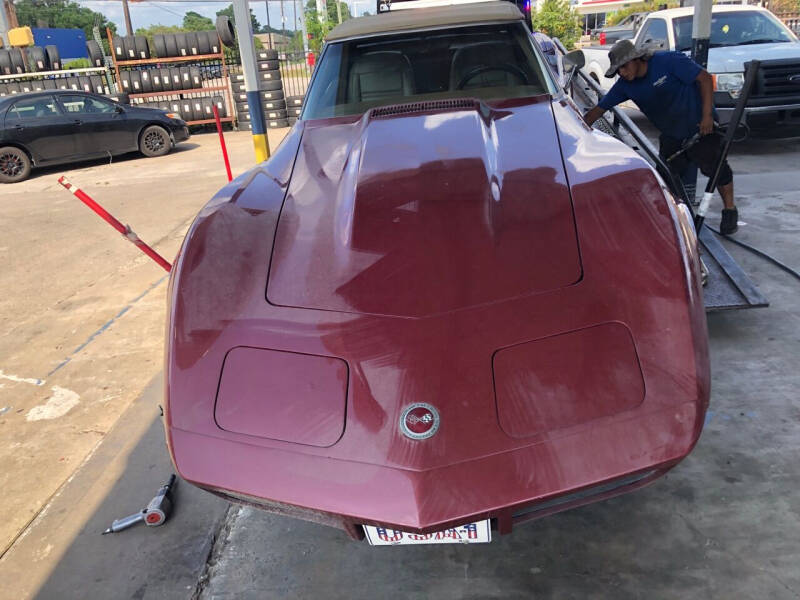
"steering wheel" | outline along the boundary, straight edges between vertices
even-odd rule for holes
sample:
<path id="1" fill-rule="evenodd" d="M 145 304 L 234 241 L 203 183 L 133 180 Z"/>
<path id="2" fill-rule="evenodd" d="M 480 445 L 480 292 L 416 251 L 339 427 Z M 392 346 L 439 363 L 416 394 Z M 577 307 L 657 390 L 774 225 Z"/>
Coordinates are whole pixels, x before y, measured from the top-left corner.
<path id="1" fill-rule="evenodd" d="M 472 79 L 484 73 L 492 71 L 500 71 L 508 73 L 517 77 L 522 81 L 523 85 L 529 83 L 527 74 L 519 67 L 510 64 L 508 65 L 483 65 L 471 70 L 461 78 L 456 86 L 456 89 L 460 90 L 464 88 L 467 83 Z"/>

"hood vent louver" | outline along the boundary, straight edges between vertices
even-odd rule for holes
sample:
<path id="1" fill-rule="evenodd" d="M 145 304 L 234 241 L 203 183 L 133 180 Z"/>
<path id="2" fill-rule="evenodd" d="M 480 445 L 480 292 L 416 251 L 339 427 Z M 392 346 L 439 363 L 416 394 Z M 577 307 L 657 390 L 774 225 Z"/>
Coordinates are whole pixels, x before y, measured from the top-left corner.
<path id="1" fill-rule="evenodd" d="M 384 118 L 404 114 L 423 112 L 437 110 L 449 110 L 472 109 L 478 108 L 479 104 L 478 100 L 466 98 L 416 102 L 394 105 L 373 109 L 371 113 L 371 118 Z"/>

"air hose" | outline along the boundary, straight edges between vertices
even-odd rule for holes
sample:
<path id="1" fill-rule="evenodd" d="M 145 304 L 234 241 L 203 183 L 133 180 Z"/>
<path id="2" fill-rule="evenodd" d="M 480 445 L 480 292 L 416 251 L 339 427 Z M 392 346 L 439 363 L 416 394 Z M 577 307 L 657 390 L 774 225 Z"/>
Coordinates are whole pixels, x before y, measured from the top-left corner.
<path id="1" fill-rule="evenodd" d="M 702 226 L 717 184 L 718 179 L 722 171 L 722 166 L 726 159 L 738 126 L 744 113 L 746 105 L 760 66 L 760 61 L 752 60 L 745 65 L 746 70 L 743 84 L 739 98 L 732 113 L 724 140 L 722 150 L 717 160 L 714 171 L 708 182 L 701 201 L 695 213 L 695 228 L 698 233 Z"/>
<path id="2" fill-rule="evenodd" d="M 724 235 L 719 231 L 707 225 L 705 225 L 709 230 L 726 240 L 735 244 L 747 250 L 768 261 L 799 280 L 800 280 L 800 273 L 766 253 L 758 249 L 743 242 L 737 240 L 729 236 Z"/>

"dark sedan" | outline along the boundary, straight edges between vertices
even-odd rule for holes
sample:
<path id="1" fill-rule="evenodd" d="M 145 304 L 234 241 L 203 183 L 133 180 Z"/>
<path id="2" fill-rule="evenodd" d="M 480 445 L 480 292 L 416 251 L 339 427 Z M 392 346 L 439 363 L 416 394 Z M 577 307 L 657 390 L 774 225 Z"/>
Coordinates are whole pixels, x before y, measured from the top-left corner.
<path id="1" fill-rule="evenodd" d="M 0 98 L 0 183 L 12 183 L 22 181 L 28 177 L 32 168 L 49 165 L 117 155 L 137 151 L 149 157 L 167 154 L 175 144 L 190 138 L 188 127 L 178 114 L 156 109 L 120 105 L 100 95 L 64 90 L 51 90 Z"/>

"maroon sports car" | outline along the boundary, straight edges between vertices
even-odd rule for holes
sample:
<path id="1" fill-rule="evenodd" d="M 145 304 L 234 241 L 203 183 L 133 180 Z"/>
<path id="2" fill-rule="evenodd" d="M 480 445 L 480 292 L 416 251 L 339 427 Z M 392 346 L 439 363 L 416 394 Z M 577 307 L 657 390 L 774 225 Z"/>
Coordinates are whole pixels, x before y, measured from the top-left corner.
<path id="1" fill-rule="evenodd" d="M 342 528 L 354 538 L 380 543 L 487 540 L 490 528 L 506 534 L 518 523 L 641 487 L 668 471 L 690 452 L 700 434 L 710 391 L 707 336 L 692 223 L 652 168 L 629 147 L 589 128 L 552 74 L 513 3 L 488 2 L 437 8 L 414 9 L 349 20 L 329 34 L 299 120 L 270 159 L 225 186 L 202 211 L 189 231 L 172 272 L 166 360 L 167 438 L 176 467 L 184 479 L 229 499 Z"/>

